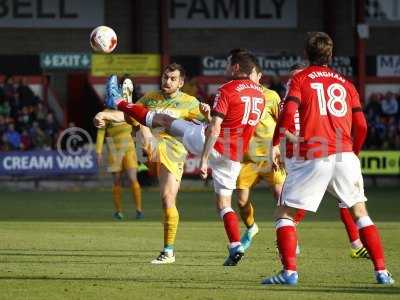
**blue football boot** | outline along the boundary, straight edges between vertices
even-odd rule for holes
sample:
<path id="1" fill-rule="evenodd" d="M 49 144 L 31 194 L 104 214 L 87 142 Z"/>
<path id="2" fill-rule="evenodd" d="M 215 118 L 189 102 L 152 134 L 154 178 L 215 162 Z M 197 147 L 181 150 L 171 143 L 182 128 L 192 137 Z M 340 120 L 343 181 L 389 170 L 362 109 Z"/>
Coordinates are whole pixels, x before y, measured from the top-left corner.
<path id="1" fill-rule="evenodd" d="M 118 84 L 118 79 L 116 75 L 111 75 L 107 81 L 106 86 L 106 93 L 104 103 L 107 108 L 117 109 L 117 106 L 120 101 L 124 99 L 123 98 L 121 94 L 120 88 Z"/>
<path id="2" fill-rule="evenodd" d="M 288 285 L 296 285 L 298 281 L 298 274 L 299 273 L 295 272 L 289 275 L 283 270 L 276 275 L 265 279 L 260 283 L 267 285 L 273 285 L 277 284 Z"/>

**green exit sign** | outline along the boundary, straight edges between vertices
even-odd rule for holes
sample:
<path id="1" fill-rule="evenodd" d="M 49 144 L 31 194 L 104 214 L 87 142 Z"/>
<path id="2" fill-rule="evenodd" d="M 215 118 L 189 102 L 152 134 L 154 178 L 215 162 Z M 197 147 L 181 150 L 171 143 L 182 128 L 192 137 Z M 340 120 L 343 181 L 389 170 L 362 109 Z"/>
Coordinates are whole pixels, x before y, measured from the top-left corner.
<path id="1" fill-rule="evenodd" d="M 59 70 L 64 69 L 76 69 L 83 70 L 90 69 L 91 63 L 91 54 L 87 53 L 41 53 L 40 58 L 41 68 L 44 70 L 55 69 Z"/>

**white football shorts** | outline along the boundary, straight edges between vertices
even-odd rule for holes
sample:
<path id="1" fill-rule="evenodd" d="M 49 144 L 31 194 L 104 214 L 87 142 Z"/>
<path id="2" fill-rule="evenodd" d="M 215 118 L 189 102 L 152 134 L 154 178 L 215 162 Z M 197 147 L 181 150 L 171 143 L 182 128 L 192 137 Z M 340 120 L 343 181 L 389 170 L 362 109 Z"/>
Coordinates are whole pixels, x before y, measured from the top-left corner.
<path id="1" fill-rule="evenodd" d="M 286 159 L 285 163 L 288 174 L 284 183 L 282 193 L 277 205 L 285 205 L 291 207 L 316 212 L 325 193 L 327 191 L 340 201 L 340 207 L 352 207 L 355 203 L 367 201 L 364 192 L 364 186 L 360 162 L 357 156 L 352 152 L 345 152 L 318 159 L 306 160 L 301 160 L 294 158 Z"/>
<path id="2" fill-rule="evenodd" d="M 236 181 L 240 172 L 241 166 L 240 162 L 233 161 L 217 152 L 217 151 L 213 149 L 210 155 L 209 163 L 212 173 L 214 188 L 216 194 L 226 196 L 230 196 L 236 188 Z M 202 153 L 205 141 L 205 133 L 206 125 L 202 123 L 199 124 L 190 122 L 186 122 L 182 141 L 187 150 L 194 155 L 200 156 Z"/>
<path id="3" fill-rule="evenodd" d="M 210 156 L 209 164 L 212 171 L 213 180 L 214 188 L 215 193 L 222 196 L 231 196 L 233 192 L 236 188 L 236 182 L 240 172 L 241 168 L 241 162 L 231 160 L 225 156 L 222 155 L 214 149 L 213 149 Z"/>

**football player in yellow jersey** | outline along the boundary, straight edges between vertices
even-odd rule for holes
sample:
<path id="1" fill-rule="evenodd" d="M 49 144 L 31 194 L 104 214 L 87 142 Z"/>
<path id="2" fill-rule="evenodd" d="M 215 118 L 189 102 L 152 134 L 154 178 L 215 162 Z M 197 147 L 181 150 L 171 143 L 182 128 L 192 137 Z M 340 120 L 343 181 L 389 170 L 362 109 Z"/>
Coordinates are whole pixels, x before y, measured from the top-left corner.
<path id="1" fill-rule="evenodd" d="M 274 198 L 278 200 L 282 189 L 282 186 L 286 176 L 284 169 L 274 170 L 270 161 L 270 147 L 274 131 L 279 115 L 279 104 L 281 100 L 278 94 L 274 91 L 263 87 L 263 93 L 266 100 L 265 107 L 260 121 L 256 127 L 254 134 L 250 142 L 249 151 L 245 154 L 240 174 L 237 181 L 238 205 L 241 217 L 247 228 L 241 239 L 242 245 L 246 251 L 251 243 L 252 239 L 258 232 L 258 227 L 254 219 L 254 209 L 250 200 L 250 189 L 258 183 L 261 179 L 265 179 L 272 191 Z M 259 84 L 262 75 L 261 67 L 257 66 L 251 79 Z"/>
<path id="2" fill-rule="evenodd" d="M 150 263 L 157 264 L 173 263 L 175 259 L 174 245 L 179 219 L 179 215 L 176 205 L 176 197 L 179 189 L 187 152 L 183 144 L 176 138 L 167 133 L 165 129 L 150 129 L 155 139 L 156 143 L 145 142 L 145 144 L 152 144 L 150 157 L 152 161 L 158 161 L 158 173 L 160 188 L 161 199 L 164 212 L 164 247 L 159 256 Z M 196 98 L 184 93 L 180 91 L 184 83 L 185 75 L 184 69 L 179 64 L 173 63 L 166 67 L 162 75 L 161 91 L 146 93 L 137 103 L 143 105 L 150 110 L 169 115 L 173 117 L 188 120 L 197 120 L 202 121 L 205 119 L 199 108 L 199 102 Z M 149 136 L 145 132 L 142 136 Z"/>
<path id="3" fill-rule="evenodd" d="M 136 219 L 141 219 L 144 217 L 142 207 L 141 187 L 137 179 L 137 169 L 138 165 L 137 161 L 135 145 L 132 136 L 132 126 L 125 122 L 107 122 L 105 127 L 97 130 L 96 151 L 99 165 L 102 160 L 103 145 L 105 140 L 108 148 L 108 166 L 107 170 L 113 174 L 113 185 L 112 192 L 115 209 L 113 217 L 118 220 L 122 220 L 123 216 L 121 202 L 121 180 L 122 172 L 125 170 L 131 182 L 131 189 L 136 209 Z M 134 89 L 132 81 L 128 78 L 122 83 L 123 97 L 132 103 L 132 96 Z M 103 111 L 113 114 L 121 114 L 121 112 L 110 109 L 106 109 Z"/>

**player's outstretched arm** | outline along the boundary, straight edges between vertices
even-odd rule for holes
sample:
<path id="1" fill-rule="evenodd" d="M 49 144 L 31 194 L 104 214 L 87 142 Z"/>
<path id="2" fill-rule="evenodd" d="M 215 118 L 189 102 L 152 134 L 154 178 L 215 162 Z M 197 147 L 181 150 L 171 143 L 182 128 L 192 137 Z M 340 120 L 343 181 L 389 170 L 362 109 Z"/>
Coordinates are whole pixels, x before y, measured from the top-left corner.
<path id="1" fill-rule="evenodd" d="M 118 123 L 126 121 L 125 120 L 124 114 L 123 112 L 115 111 L 102 111 L 104 112 L 99 112 L 94 118 L 93 122 L 94 122 L 95 127 L 100 128 L 104 128 L 106 124 L 106 122 L 114 122 Z"/>
<path id="2" fill-rule="evenodd" d="M 359 154 L 363 146 L 367 133 L 367 123 L 364 114 L 361 109 L 354 111 L 353 110 L 352 119 L 352 125 L 353 147 L 353 152 L 357 155 Z"/>
<path id="3" fill-rule="evenodd" d="M 208 159 L 211 152 L 220 134 L 221 126 L 223 120 L 222 118 L 217 116 L 213 116 L 211 122 L 206 131 L 205 143 L 204 146 L 201 158 L 200 167 L 200 176 L 204 179 L 206 179 L 208 174 Z"/>

